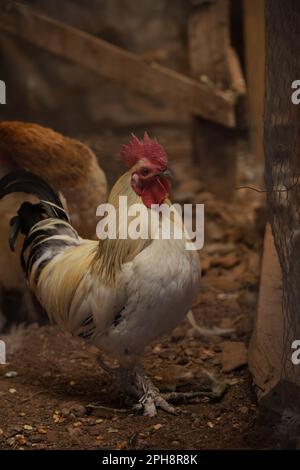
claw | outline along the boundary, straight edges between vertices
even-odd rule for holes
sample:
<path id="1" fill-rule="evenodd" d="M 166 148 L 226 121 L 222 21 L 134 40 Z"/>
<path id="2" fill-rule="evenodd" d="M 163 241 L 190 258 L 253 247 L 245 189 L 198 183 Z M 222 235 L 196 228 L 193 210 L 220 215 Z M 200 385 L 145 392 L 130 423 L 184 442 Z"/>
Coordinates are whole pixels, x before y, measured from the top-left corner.
<path id="1" fill-rule="evenodd" d="M 138 401 L 133 407 L 134 411 L 141 412 L 146 416 L 153 417 L 157 415 L 157 409 L 159 408 L 170 414 L 177 415 L 180 413 L 189 413 L 186 411 L 180 410 L 169 403 L 178 404 L 189 404 L 198 403 L 202 401 L 204 397 L 208 397 L 212 399 L 220 399 L 226 391 L 226 384 L 216 379 L 206 371 L 205 376 L 206 382 L 200 390 L 185 392 L 173 392 L 162 394 L 158 388 L 153 383 L 140 366 L 136 366 L 130 369 L 121 367 L 117 368 L 110 368 L 99 356 L 98 361 L 102 368 L 113 377 L 113 378 L 120 386 L 121 390 L 125 391 L 127 395 L 135 397 Z M 207 378 L 210 381 L 207 383 Z"/>
<path id="2" fill-rule="evenodd" d="M 175 415 L 179 414 L 177 410 L 165 400 L 159 392 L 154 394 L 152 393 L 148 393 L 142 396 L 139 400 L 132 408 L 136 411 L 142 411 L 144 416 L 148 416 L 152 418 L 157 415 L 157 408 L 159 408 L 166 412 Z"/>
<path id="3" fill-rule="evenodd" d="M 173 406 L 168 403 L 156 388 L 151 382 L 152 387 L 150 387 L 146 392 L 140 399 L 136 409 L 143 410 L 143 415 L 153 417 L 157 415 L 157 408 L 159 408 L 166 412 L 170 414 L 177 415 L 177 410 Z"/>
<path id="4" fill-rule="evenodd" d="M 157 408 L 159 408 L 170 414 L 177 414 L 176 409 L 171 405 L 167 401 L 162 395 L 158 389 L 140 367 L 136 367 L 132 370 L 120 368 L 119 373 L 119 379 L 122 389 L 126 391 L 127 394 L 133 396 L 139 400 L 132 408 L 136 411 L 141 412 L 146 416 L 153 417 L 157 415 Z"/>
<path id="5" fill-rule="evenodd" d="M 168 413 L 173 414 L 178 414 L 175 408 L 167 402 L 167 401 L 162 395 L 159 390 L 145 374 L 140 372 L 136 372 L 136 384 L 140 389 L 141 387 L 143 392 L 135 409 L 143 411 L 143 415 L 153 417 L 157 415 L 157 407 Z"/>

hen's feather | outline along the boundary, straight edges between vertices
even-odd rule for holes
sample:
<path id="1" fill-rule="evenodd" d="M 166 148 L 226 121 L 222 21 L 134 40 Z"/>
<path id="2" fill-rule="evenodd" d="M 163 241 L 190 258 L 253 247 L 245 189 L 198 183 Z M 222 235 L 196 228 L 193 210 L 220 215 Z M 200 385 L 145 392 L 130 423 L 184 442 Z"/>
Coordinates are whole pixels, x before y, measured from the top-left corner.
<path id="1" fill-rule="evenodd" d="M 13 121 L 1 121 L 0 126 L 0 177 L 14 170 L 29 170 L 49 182 L 56 192 L 62 192 L 67 201 L 72 222 L 81 236 L 95 238 L 96 209 L 100 203 L 106 202 L 107 194 L 107 183 L 105 175 L 98 163 L 95 155 L 89 147 L 77 140 L 65 136 L 51 129 L 36 124 Z M 8 204 L 1 204 L 0 215 L 3 215 L 8 208 Z M 0 222 L 0 233 L 5 231 Z"/>

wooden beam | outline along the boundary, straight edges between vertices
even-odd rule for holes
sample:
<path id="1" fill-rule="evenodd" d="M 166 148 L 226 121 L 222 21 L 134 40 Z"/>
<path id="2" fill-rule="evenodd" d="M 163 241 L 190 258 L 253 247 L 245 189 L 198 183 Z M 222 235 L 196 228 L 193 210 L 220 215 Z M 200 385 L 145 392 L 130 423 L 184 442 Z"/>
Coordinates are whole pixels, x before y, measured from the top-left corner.
<path id="1" fill-rule="evenodd" d="M 137 55 L 113 45 L 103 40 L 44 15 L 25 5 L 17 3 L 11 0 L 0 0 L 0 29 L 12 33 L 25 40 L 52 53 L 59 55 L 89 69 L 110 80 L 114 81 L 122 86 L 160 101 L 170 103 L 178 109 L 194 114 L 228 127 L 235 127 L 235 122 L 234 106 L 235 100 L 234 94 L 230 92 L 222 92 L 206 86 L 191 78 L 155 63 L 148 63 Z"/>

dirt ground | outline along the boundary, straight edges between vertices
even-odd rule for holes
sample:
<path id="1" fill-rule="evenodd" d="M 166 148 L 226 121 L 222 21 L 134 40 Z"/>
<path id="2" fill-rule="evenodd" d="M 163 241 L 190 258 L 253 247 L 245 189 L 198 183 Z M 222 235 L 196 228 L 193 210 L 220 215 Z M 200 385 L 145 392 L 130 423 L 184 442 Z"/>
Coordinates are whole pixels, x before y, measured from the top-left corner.
<path id="1" fill-rule="evenodd" d="M 184 391 L 203 390 L 209 381 L 207 374 L 218 382 L 218 389 L 192 404 L 179 404 L 179 416 L 171 416 L 160 411 L 157 417 L 151 419 L 134 413 L 130 404 L 120 394 L 109 376 L 97 366 L 95 349 L 58 331 L 55 327 L 33 325 L 15 330 L 5 337 L 8 349 L 7 364 L 0 366 L 0 449 L 247 449 L 270 448 L 272 444 L 262 424 L 247 367 L 247 351 L 257 303 L 262 238 L 261 203 L 254 192 L 242 190 L 233 204 L 228 204 L 218 201 L 209 193 L 200 192 L 185 196 L 182 188 L 181 197 L 205 203 L 206 219 L 205 234 L 208 242 L 200 253 L 203 273 L 199 294 L 193 310 L 198 323 L 209 327 L 216 326 L 235 330 L 223 337 L 214 336 L 202 337 L 186 320 L 169 335 L 149 347 L 143 358 L 144 365 L 156 384 L 164 391 Z M 176 197 L 180 200 L 180 187 Z"/>
<path id="2" fill-rule="evenodd" d="M 1 367 L 0 391 L 1 401 L 0 421 L 1 425 L 0 448 L 6 449 L 183 449 L 240 448 L 244 449 L 261 447 L 262 443 L 257 435 L 258 412 L 250 385 L 250 379 L 246 368 L 227 375 L 228 389 L 223 398 L 215 401 L 204 398 L 199 404 L 179 406 L 181 413 L 177 416 L 170 416 L 160 411 L 157 417 L 151 419 L 135 414 L 121 402 L 119 394 L 107 375 L 100 370 L 95 361 L 95 353 L 81 343 L 57 332 L 54 327 L 30 328 L 26 334 L 21 348 L 10 360 L 9 364 Z M 197 378 L 203 367 L 210 371 L 219 369 L 220 344 L 185 336 L 189 326 L 185 325 L 161 343 L 152 347 L 146 354 L 144 364 L 159 386 L 175 388 L 181 375 L 188 390 L 196 386 Z M 19 374 L 14 378 L 5 378 L 5 373 L 13 370 Z M 88 408 L 91 403 L 98 403 L 99 408 Z M 188 385 L 187 375 L 191 374 L 192 385 Z"/>

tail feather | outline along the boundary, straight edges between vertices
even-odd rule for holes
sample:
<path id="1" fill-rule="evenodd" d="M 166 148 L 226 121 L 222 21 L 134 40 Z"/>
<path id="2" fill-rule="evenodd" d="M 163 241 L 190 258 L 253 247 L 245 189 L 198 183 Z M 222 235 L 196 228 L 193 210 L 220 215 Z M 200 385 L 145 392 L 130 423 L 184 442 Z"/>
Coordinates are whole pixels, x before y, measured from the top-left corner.
<path id="1" fill-rule="evenodd" d="M 0 181 L 0 199 L 12 193 L 19 192 L 26 193 L 37 196 L 39 203 L 35 204 L 28 202 L 24 202 L 19 209 L 17 215 L 11 219 L 11 228 L 9 238 L 9 244 L 12 251 L 14 251 L 19 233 L 27 235 L 33 226 L 41 220 L 45 218 L 51 218 L 60 219 L 70 223 L 69 217 L 64 206 L 64 202 L 59 194 L 56 193 L 48 183 L 36 175 L 30 172 L 22 170 L 18 170 L 10 173 L 3 177 Z"/>
<path id="2" fill-rule="evenodd" d="M 69 222 L 69 218 L 61 198 L 45 180 L 30 172 L 22 170 L 18 170 L 10 173 L 3 177 L 0 181 L 0 199 L 9 194 L 17 192 L 22 192 L 37 196 L 40 200 L 41 205 L 49 217 L 60 218 Z"/>

